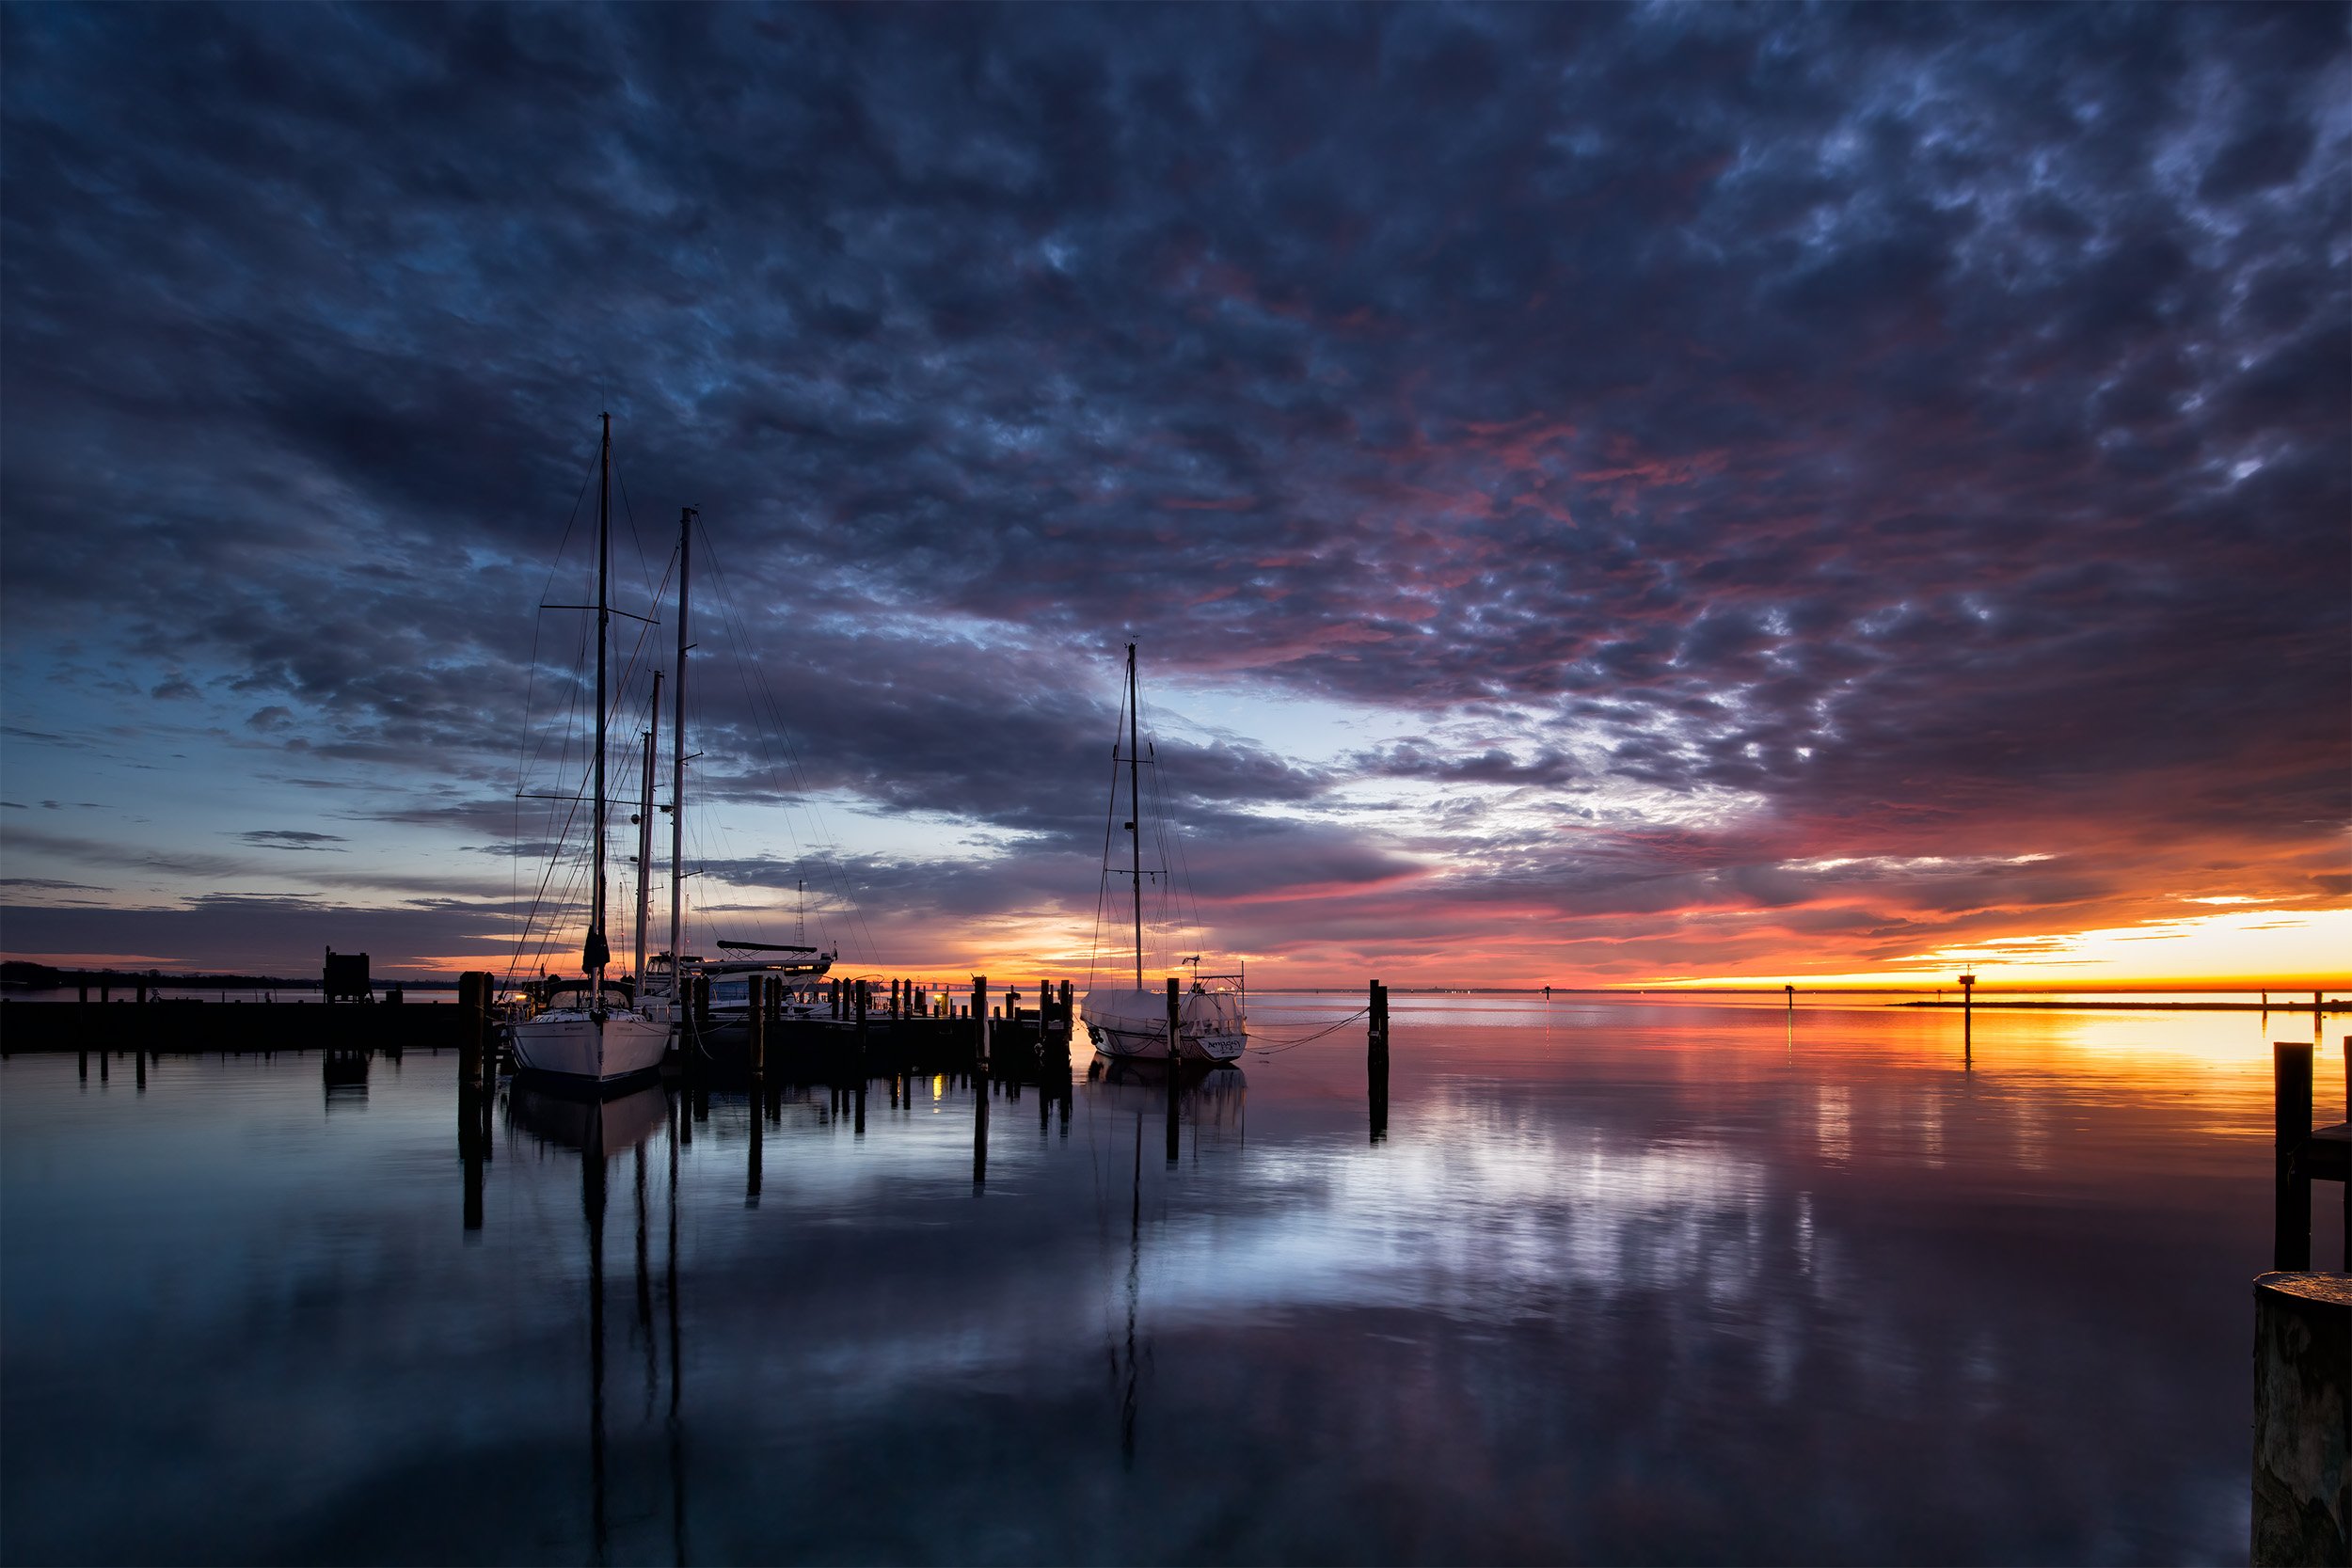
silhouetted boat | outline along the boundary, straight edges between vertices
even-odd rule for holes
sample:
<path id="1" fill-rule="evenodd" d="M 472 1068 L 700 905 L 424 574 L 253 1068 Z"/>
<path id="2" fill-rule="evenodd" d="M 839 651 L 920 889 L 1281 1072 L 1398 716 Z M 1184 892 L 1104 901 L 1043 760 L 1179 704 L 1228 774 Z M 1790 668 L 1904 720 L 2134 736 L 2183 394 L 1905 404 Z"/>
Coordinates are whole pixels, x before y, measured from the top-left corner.
<path id="1" fill-rule="evenodd" d="M 1171 1036 L 1167 994 L 1145 988 L 1143 974 L 1140 833 L 1142 821 L 1139 800 L 1139 729 L 1136 646 L 1127 645 L 1128 780 L 1130 787 L 1130 816 L 1124 825 L 1131 836 L 1131 867 L 1123 873 L 1133 879 L 1134 989 L 1094 988 L 1087 991 L 1080 1012 L 1098 1051 L 1114 1057 L 1177 1059 L 1200 1062 L 1232 1062 L 1242 1055 L 1248 1045 L 1243 975 L 1199 974 L 1197 958 L 1187 960 L 1196 967 L 1191 983 L 1180 991 L 1176 1026 Z M 1116 804 L 1116 778 L 1111 800 Z"/>

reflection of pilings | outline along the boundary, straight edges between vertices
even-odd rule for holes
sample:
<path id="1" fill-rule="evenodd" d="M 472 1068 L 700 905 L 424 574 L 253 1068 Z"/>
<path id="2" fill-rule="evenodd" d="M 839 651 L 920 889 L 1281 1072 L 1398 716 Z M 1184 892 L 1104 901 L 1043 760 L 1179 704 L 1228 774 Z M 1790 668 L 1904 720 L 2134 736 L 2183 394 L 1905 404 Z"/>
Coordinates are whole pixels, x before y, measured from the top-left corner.
<path id="1" fill-rule="evenodd" d="M 462 1170 L 462 1225 L 465 1232 L 480 1232 L 484 1218 L 484 1156 L 487 1134 L 483 1104 L 485 1092 L 469 1079 L 461 1075 L 458 1097 L 458 1141 Z"/>
<path id="2" fill-rule="evenodd" d="M 602 1104 L 590 1106 L 581 1161 L 582 1204 L 588 1237 L 591 1371 L 591 1466 L 592 1523 L 595 1560 L 601 1565 L 608 1558 L 604 1396 L 603 1226 L 606 1203 L 606 1175 Z"/>
<path id="3" fill-rule="evenodd" d="M 749 1144 L 747 1158 L 747 1172 L 745 1208 L 757 1208 L 761 1190 L 764 1134 L 764 1117 L 759 1085 L 755 1083 L 746 1103 Z"/>
<path id="4" fill-rule="evenodd" d="M 986 1074 L 986 1064 L 983 1056 L 970 1081 L 975 1102 L 973 1184 L 976 1195 L 984 1189 L 986 1174 L 990 1089 L 990 1082 Z"/>

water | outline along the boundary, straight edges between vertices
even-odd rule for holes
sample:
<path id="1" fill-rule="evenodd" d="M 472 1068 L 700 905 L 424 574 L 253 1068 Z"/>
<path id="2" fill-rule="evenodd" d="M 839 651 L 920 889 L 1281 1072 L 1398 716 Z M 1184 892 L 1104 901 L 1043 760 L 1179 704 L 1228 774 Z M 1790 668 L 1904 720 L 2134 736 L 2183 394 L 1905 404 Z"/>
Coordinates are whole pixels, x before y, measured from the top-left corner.
<path id="1" fill-rule="evenodd" d="M 898 1109 L 875 1081 L 863 1125 L 825 1089 L 789 1089 L 756 1123 L 743 1096 L 711 1095 L 706 1120 L 659 1088 L 605 1108 L 596 1161 L 583 1108 L 506 1089 L 495 1104 L 478 1229 L 467 1230 L 453 1054 L 324 1069 L 320 1056 L 163 1058 L 139 1092 L 127 1061 L 80 1083 L 70 1054 L 1 1063 L 0 1550 L 10 1561 L 650 1560 L 2243 1560 L 2248 1534 L 2252 1276 L 2269 1260 L 2269 1037 L 2310 1024 L 2226 1014 L 1980 1013 L 1964 1064 L 1956 1015 L 1875 1006 L 1715 1002 L 1398 996 L 1386 1140 L 1371 1141 L 1360 1024 L 1221 1075 L 1184 1099 L 1174 1164 L 1158 1085 L 1079 1081 L 1068 1107 L 992 1097 L 983 1134 L 968 1087 L 925 1078 Z M 1295 1037 L 1354 999 L 1258 998 L 1259 1027 Z M 2314 1262 L 2337 1263 L 2340 1188 L 2318 1186 Z M 2321 1120 L 2344 1093 L 2333 1035 L 2318 1069 Z"/>

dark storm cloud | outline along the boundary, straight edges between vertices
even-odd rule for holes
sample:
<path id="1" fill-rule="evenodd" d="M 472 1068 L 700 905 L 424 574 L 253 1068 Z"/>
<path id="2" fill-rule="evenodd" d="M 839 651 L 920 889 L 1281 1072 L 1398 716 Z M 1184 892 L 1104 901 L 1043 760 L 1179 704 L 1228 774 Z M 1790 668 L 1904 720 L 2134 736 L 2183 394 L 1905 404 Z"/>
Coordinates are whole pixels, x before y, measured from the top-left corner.
<path id="1" fill-rule="evenodd" d="M 235 835 L 244 843 L 259 847 L 327 852 L 348 852 L 339 847 L 348 842 L 340 835 L 299 830 L 251 830 Z"/>
<path id="2" fill-rule="evenodd" d="M 530 609 L 580 593 L 579 534 L 556 581 L 546 567 L 589 470 L 593 409 L 616 410 L 625 493 L 619 601 L 653 599 L 680 502 L 702 504 L 733 617 L 699 623 L 772 684 L 695 677 L 707 800 L 847 791 L 889 808 L 954 814 L 1074 855 L 1099 829 L 1117 644 L 1139 637 L 1150 667 L 1437 715 L 1482 705 L 1520 731 L 1461 750 L 1401 742 L 1319 770 L 1250 745 L 1164 745 L 1177 806 L 1237 842 L 1351 780 L 1519 790 L 1573 803 L 1611 785 L 1745 797 L 1758 825 L 1683 838 L 1493 837 L 1497 894 L 1783 906 L 1820 895 L 1806 857 L 1986 855 L 2220 837 L 2285 859 L 2347 816 L 2352 374 L 2344 8 L 2311 8 L 996 9 L 8 8 L 5 28 L 4 567 L 14 680 L 129 651 L 152 703 L 235 699 L 221 722 L 288 757 L 511 792 L 532 662 L 539 714 L 575 669 L 578 620 Z M 1233 863 L 1234 896 L 1387 882 L 1391 849 Z M 514 832 L 513 811 L 437 803 L 482 834 Z"/>

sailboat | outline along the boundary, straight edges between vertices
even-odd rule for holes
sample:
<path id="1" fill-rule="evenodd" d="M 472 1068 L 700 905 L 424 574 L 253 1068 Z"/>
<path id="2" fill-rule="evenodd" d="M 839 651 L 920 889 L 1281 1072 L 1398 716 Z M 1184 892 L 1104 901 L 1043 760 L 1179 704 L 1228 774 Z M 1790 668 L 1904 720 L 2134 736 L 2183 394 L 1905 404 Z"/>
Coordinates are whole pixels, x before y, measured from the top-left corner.
<path id="1" fill-rule="evenodd" d="M 608 981 L 606 854 L 607 790 L 609 596 L 612 454 L 610 413 L 603 414 L 597 523 L 596 732 L 593 768 L 594 856 L 591 913 L 582 954 L 582 980 L 553 980 L 535 990 L 536 1011 L 509 1024 L 508 1041 L 518 1069 L 553 1079 L 599 1086 L 659 1069 L 673 1034 L 672 1006 L 657 1010 L 645 1004 L 642 973 L 630 983 Z M 637 881 L 639 969 L 643 964 L 646 880 L 642 855 Z M 651 740 L 649 730 L 646 752 L 649 793 Z M 641 842 L 649 826 L 641 816 Z"/>
<path id="2" fill-rule="evenodd" d="M 1242 1056 L 1248 1043 L 1242 975 L 1199 974 L 1197 958 L 1190 986 L 1180 988 L 1177 1024 L 1171 1036 L 1167 992 L 1146 989 L 1143 977 L 1141 830 L 1136 649 L 1131 642 L 1126 649 L 1127 768 L 1131 813 L 1125 826 L 1131 836 L 1130 866 L 1123 872 L 1106 866 L 1112 874 L 1130 876 L 1133 895 L 1133 989 L 1090 988 L 1080 1011 L 1099 1053 L 1117 1058 L 1229 1063 Z"/>

